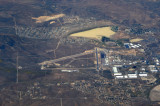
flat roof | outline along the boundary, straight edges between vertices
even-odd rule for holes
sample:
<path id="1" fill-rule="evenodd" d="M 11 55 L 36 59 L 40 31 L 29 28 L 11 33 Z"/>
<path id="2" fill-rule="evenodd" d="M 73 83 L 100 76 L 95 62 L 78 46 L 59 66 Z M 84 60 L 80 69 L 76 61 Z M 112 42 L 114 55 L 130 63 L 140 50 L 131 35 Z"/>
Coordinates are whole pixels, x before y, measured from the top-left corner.
<path id="1" fill-rule="evenodd" d="M 117 67 L 113 67 L 113 71 L 114 73 L 118 73 Z"/>

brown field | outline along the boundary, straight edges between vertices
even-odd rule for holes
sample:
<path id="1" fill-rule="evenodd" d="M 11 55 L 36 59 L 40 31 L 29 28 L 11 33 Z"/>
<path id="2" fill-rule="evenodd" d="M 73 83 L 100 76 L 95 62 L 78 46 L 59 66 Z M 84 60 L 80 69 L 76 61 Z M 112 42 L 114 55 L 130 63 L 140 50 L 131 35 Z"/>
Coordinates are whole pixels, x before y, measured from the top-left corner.
<path id="1" fill-rule="evenodd" d="M 140 38 L 135 38 L 137 39 L 131 39 L 130 42 L 138 42 L 144 40 Z"/>
<path id="2" fill-rule="evenodd" d="M 126 50 L 114 51 L 114 54 L 127 55 L 132 55 L 136 56 L 137 55 L 137 51 L 134 49 L 130 49 L 132 50 Z"/>
<path id="3" fill-rule="evenodd" d="M 130 38 L 130 36 L 122 32 L 118 32 L 112 36 L 111 35 L 111 39 L 116 40 L 122 39 L 126 39 Z"/>
<path id="4" fill-rule="evenodd" d="M 151 90 L 150 94 L 150 97 L 151 101 L 160 101 L 160 85 L 159 85 L 155 87 Z"/>
<path id="5" fill-rule="evenodd" d="M 37 21 L 35 22 L 37 23 L 42 23 L 48 21 L 54 20 L 65 16 L 65 14 L 60 14 L 56 15 L 46 16 L 41 16 L 37 18 L 33 17 L 31 18 Z"/>
<path id="6" fill-rule="evenodd" d="M 103 27 L 101 28 L 96 28 L 89 30 L 76 33 L 69 35 L 72 37 L 81 37 L 93 39 L 97 39 L 100 40 L 102 36 L 108 37 L 109 38 L 116 33 L 112 31 L 110 27 Z"/>

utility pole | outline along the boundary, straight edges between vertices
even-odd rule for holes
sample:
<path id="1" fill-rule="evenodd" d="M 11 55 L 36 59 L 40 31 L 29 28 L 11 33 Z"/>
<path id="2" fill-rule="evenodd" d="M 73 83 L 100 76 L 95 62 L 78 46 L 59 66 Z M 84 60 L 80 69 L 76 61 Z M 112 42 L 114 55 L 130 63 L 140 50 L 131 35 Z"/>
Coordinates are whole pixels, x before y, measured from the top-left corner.
<path id="1" fill-rule="evenodd" d="M 18 70 L 19 72 L 18 68 L 19 64 L 18 63 L 18 58 L 19 60 L 18 56 L 18 52 L 17 52 L 16 65 L 17 73 L 16 78 L 17 76 L 16 81 L 17 84 L 18 82 Z"/>

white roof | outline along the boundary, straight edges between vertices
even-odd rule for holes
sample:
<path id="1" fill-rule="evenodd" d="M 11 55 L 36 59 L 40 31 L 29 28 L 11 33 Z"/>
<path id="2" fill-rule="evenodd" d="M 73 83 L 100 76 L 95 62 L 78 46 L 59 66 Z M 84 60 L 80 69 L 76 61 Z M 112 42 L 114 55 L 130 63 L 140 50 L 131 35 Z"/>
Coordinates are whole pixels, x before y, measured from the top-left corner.
<path id="1" fill-rule="evenodd" d="M 116 67 L 122 67 L 122 65 L 113 65 Z"/>
<path id="2" fill-rule="evenodd" d="M 142 77 L 143 76 L 147 76 L 147 74 L 145 73 L 140 74 L 138 75 Z"/>
<path id="3" fill-rule="evenodd" d="M 159 70 L 150 70 L 153 72 L 157 72 Z"/>
<path id="4" fill-rule="evenodd" d="M 124 78 L 128 78 L 127 74 L 126 76 L 125 74 Z"/>
<path id="5" fill-rule="evenodd" d="M 149 65 L 149 67 L 155 67 L 155 65 Z"/>
<path id="6" fill-rule="evenodd" d="M 145 70 L 145 68 L 141 68 L 141 70 Z"/>
<path id="7" fill-rule="evenodd" d="M 124 45 L 128 45 L 130 43 L 124 43 Z"/>
<path id="8" fill-rule="evenodd" d="M 118 73 L 117 67 L 113 67 L 113 71 L 114 73 Z"/>
<path id="9" fill-rule="evenodd" d="M 137 76 L 137 74 L 128 74 L 128 76 Z"/>
<path id="10" fill-rule="evenodd" d="M 133 45 L 131 42 L 130 45 Z"/>
<path id="11" fill-rule="evenodd" d="M 114 73 L 114 76 L 121 75 L 123 74 L 121 73 Z"/>
<path id="12" fill-rule="evenodd" d="M 61 70 L 61 72 L 75 72 L 79 70 L 77 70 Z"/>
<path id="13" fill-rule="evenodd" d="M 129 78 L 137 78 L 137 76 L 129 76 Z"/>
<path id="14" fill-rule="evenodd" d="M 122 76 L 114 76 L 117 78 L 125 78 Z"/>

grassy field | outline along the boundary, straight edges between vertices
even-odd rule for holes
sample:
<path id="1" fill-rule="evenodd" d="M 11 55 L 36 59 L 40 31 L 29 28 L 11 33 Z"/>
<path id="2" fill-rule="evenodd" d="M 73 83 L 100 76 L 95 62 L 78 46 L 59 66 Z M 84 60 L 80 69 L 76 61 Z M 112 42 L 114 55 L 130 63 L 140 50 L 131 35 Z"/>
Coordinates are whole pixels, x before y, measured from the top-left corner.
<path id="1" fill-rule="evenodd" d="M 98 39 L 99 41 L 102 37 L 103 36 L 110 38 L 111 36 L 115 34 L 116 33 L 112 31 L 110 27 L 102 27 L 100 28 L 96 28 L 89 30 L 76 33 L 74 33 L 69 36 L 74 37 L 81 37 L 93 39 Z"/>
<path id="2" fill-rule="evenodd" d="M 131 39 L 130 42 L 138 42 L 143 40 L 144 39 L 137 38 L 135 39 Z"/>

